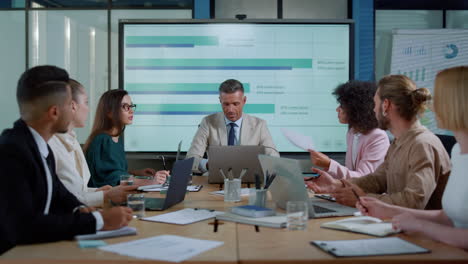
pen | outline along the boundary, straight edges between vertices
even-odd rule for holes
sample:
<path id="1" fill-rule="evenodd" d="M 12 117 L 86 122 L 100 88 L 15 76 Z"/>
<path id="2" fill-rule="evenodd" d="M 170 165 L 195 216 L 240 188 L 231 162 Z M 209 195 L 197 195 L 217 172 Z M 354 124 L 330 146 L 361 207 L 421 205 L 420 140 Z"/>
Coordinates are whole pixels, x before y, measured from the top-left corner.
<path id="1" fill-rule="evenodd" d="M 233 180 L 233 177 L 232 168 L 229 168 L 228 170 L 228 174 L 229 180 Z"/>
<path id="2" fill-rule="evenodd" d="M 219 168 L 219 171 L 221 175 L 222 175 L 224 179 L 227 179 L 226 176 L 221 168 Z"/>
<path id="3" fill-rule="evenodd" d="M 205 210 L 210 212 L 214 212 L 216 210 L 212 209 L 198 208 L 193 208 L 193 210 Z"/>
<path id="4" fill-rule="evenodd" d="M 168 170 L 167 169 L 165 161 L 165 158 L 162 154 L 161 157 L 163 165 L 164 170 Z"/>
<path id="5" fill-rule="evenodd" d="M 246 173 L 248 170 L 248 168 L 243 168 L 240 174 L 240 175 L 239 179 L 243 179 L 242 178 Z"/>
<path id="6" fill-rule="evenodd" d="M 276 176 L 276 173 L 273 173 L 268 179 L 266 184 L 264 188 L 266 189 L 270 188 L 269 187 L 272 183 Z"/>
<path id="7" fill-rule="evenodd" d="M 361 203 L 360 198 L 356 192 L 352 187 L 351 189 L 352 191 L 360 205 L 368 212 L 368 209 Z"/>
<path id="8" fill-rule="evenodd" d="M 256 189 L 260 189 L 260 176 L 257 174 L 255 174 L 255 185 Z"/>

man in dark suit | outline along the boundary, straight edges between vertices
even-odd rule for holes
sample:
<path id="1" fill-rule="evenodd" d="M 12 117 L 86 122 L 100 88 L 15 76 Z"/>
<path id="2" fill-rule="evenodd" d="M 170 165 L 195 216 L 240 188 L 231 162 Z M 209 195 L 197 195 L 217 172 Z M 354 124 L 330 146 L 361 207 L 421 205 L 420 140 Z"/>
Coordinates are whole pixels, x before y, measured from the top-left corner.
<path id="1" fill-rule="evenodd" d="M 93 233 L 99 230 L 107 230 L 116 229 L 126 225 L 132 219 L 131 210 L 125 207 L 116 207 L 99 212 L 85 206 L 74 196 L 68 191 L 57 177 L 55 171 L 55 162 L 52 152 L 46 142 L 56 133 L 65 133 L 73 115 L 71 91 L 68 83 L 68 75 L 66 71 L 54 66 L 37 66 L 23 73 L 18 83 L 17 98 L 22 118 L 16 121 L 13 128 L 4 130 L 0 138 L 0 166 L 1 176 L 3 180 L 0 186 L 0 254 L 17 244 L 48 242 L 66 239 L 72 239 L 75 235 Z"/>

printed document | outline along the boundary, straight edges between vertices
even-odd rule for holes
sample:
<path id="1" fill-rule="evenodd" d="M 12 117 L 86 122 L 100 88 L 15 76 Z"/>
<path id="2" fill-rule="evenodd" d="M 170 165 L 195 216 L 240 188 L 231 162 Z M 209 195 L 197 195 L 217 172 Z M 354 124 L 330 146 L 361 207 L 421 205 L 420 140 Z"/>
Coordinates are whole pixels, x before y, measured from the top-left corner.
<path id="1" fill-rule="evenodd" d="M 281 128 L 281 131 L 286 138 L 293 144 L 298 147 L 306 151 L 309 149 L 313 150 L 314 146 L 311 138 L 307 136 L 305 136 L 296 132 L 285 128 Z"/>
<path id="2" fill-rule="evenodd" d="M 211 249 L 221 246 L 225 242 L 217 241 L 203 240 L 171 235 L 162 235 L 144 239 L 104 246 L 98 248 L 102 250 L 115 253 L 122 255 L 143 259 L 156 260 L 175 262 L 181 262 Z"/>

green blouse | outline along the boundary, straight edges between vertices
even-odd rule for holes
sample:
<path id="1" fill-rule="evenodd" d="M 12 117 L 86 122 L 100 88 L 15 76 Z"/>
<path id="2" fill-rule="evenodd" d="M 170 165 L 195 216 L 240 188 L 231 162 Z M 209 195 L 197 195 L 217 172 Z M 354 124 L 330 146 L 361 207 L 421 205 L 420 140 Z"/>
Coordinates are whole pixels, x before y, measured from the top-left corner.
<path id="1" fill-rule="evenodd" d="M 113 141 L 110 135 L 103 133 L 97 135 L 92 141 L 87 150 L 85 155 L 90 170 L 91 176 L 88 186 L 98 188 L 107 185 L 115 186 L 119 184 L 120 180 L 120 175 L 128 174 L 128 165 L 125 154 L 122 138 L 120 136 L 117 143 Z"/>

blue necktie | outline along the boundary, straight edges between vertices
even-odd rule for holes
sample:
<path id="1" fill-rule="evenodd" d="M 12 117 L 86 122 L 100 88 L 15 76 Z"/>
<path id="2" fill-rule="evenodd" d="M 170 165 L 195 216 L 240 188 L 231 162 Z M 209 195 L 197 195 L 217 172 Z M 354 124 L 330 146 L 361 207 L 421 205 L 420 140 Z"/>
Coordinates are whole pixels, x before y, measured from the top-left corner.
<path id="1" fill-rule="evenodd" d="M 237 125 L 235 123 L 231 123 L 228 125 L 232 126 L 230 128 L 228 139 L 228 145 L 234 145 L 235 139 L 235 131 L 234 127 Z"/>

